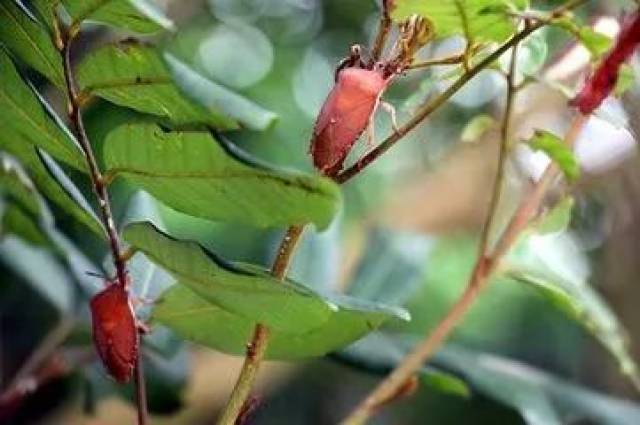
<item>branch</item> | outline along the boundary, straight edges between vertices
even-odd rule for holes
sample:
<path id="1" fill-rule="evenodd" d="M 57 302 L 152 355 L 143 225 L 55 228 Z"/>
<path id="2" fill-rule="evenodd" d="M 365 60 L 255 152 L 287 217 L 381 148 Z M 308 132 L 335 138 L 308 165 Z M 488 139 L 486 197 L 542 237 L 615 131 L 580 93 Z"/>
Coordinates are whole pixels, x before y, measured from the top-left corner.
<path id="1" fill-rule="evenodd" d="M 587 0 L 572 0 L 552 12 L 549 19 L 528 23 L 523 31 L 519 32 L 495 51 L 460 77 L 444 92 L 439 96 L 425 103 L 409 121 L 354 164 L 333 179 L 339 184 L 343 184 L 358 174 L 442 105 L 470 80 L 482 70 L 490 65 L 510 48 L 514 46 L 533 32 L 546 24 L 554 17 L 560 16 L 567 11 Z M 245 360 L 237 382 L 217 425 L 234 425 L 249 400 L 249 395 L 268 344 L 269 333 L 267 328 L 261 324 L 255 326 L 253 338 L 247 347 Z M 287 269 L 303 230 L 304 226 L 293 226 L 288 229 L 282 242 L 277 256 L 272 268 L 272 275 L 279 279 L 284 279 Z M 374 57 L 379 57 L 391 23 L 389 16 L 389 0 L 383 0 L 383 14 L 372 52 Z M 472 300 L 476 295 L 472 293 L 466 296 Z M 454 317 L 452 321 L 454 326 L 459 319 Z M 403 385 L 408 380 L 406 378 L 399 386 Z"/>
<path id="2" fill-rule="evenodd" d="M 518 45 L 516 44 L 512 49 L 509 68 L 506 78 L 507 87 L 505 107 L 500 133 L 500 143 L 497 168 L 493 186 L 493 192 L 480 239 L 479 250 L 479 255 L 486 257 L 490 255 L 489 238 L 494 224 L 496 213 L 498 208 L 503 185 L 504 171 L 506 160 L 509 152 L 509 133 L 513 112 L 513 106 L 517 89 L 515 85 L 516 68 Z"/>
<path id="3" fill-rule="evenodd" d="M 217 423 L 219 425 L 234 425 L 241 414 L 245 405 L 250 402 L 250 393 L 258 373 L 259 368 L 268 346 L 270 331 L 264 324 L 256 324 L 253 336 L 247 347 L 246 356 L 238 379 L 227 404 Z M 272 276 L 279 280 L 284 280 L 294 252 L 304 230 L 304 226 L 290 226 L 284 236 L 273 264 L 271 271 Z"/>
<path id="4" fill-rule="evenodd" d="M 441 94 L 422 105 L 411 119 L 355 163 L 337 176 L 335 180 L 339 183 L 345 183 L 358 174 L 385 152 L 455 94 L 464 85 L 481 71 L 490 65 L 509 49 L 540 28 L 546 25 L 554 19 L 561 16 L 570 10 L 586 2 L 588 0 L 572 0 L 552 11 L 548 17 L 540 18 L 533 22 L 526 22 L 523 30 L 519 32 L 480 62 L 462 75 Z"/>
<path id="5" fill-rule="evenodd" d="M 87 163 L 93 189 L 99 204 L 103 225 L 106 231 L 115 268 L 118 282 L 122 287 L 126 287 L 126 268 L 121 256 L 119 237 L 114 223 L 109 196 L 103 177 L 99 168 L 90 142 L 85 130 L 82 114 L 80 109 L 81 105 L 71 62 L 71 51 L 74 34 L 68 34 L 64 42 L 62 51 L 64 66 L 64 72 L 67 89 L 68 101 L 68 113 L 75 134 L 79 142 Z"/>
<path id="6" fill-rule="evenodd" d="M 10 386 L 0 396 L 0 423 L 6 423 L 12 417 L 21 406 L 26 397 L 36 392 L 41 388 L 53 381 L 69 375 L 74 370 L 80 366 L 90 363 L 94 358 L 94 354 L 93 350 L 66 350 L 64 351 L 55 351 L 42 360 L 34 369 L 25 374 L 21 374 L 19 378 L 14 380 Z"/>
<path id="7" fill-rule="evenodd" d="M 441 65 L 450 65 L 462 63 L 464 59 L 464 54 L 458 54 L 452 56 L 440 58 L 436 58 L 427 60 L 413 64 L 409 65 L 406 69 L 414 69 L 427 68 L 432 66 Z"/>
<path id="8" fill-rule="evenodd" d="M 90 176 L 92 187 L 97 199 L 101 213 L 102 222 L 107 235 L 113 261 L 116 271 L 117 284 L 126 290 L 127 283 L 126 258 L 122 255 L 120 242 L 113 217 L 109 195 L 105 181 L 98 166 L 93 149 L 85 129 L 81 109 L 83 100 L 79 94 L 73 71 L 71 60 L 71 51 L 74 38 L 78 35 L 79 27 L 75 25 L 68 29 L 63 41 L 61 53 L 63 58 L 64 70 L 68 101 L 68 113 L 74 131 L 86 160 Z M 138 424 L 145 425 L 148 421 L 148 415 L 146 402 L 144 378 L 141 365 L 142 359 L 138 352 L 135 374 L 135 383 L 137 396 Z"/>
<path id="9" fill-rule="evenodd" d="M 390 14 L 390 6 L 391 0 L 382 0 L 382 11 L 376 38 L 373 45 L 371 52 L 372 61 L 375 62 L 379 60 L 382 54 L 385 42 L 387 38 L 390 31 L 392 22 Z"/>
<path id="10" fill-rule="evenodd" d="M 358 425 L 366 422 L 380 406 L 392 399 L 398 388 L 403 386 L 407 380 L 427 362 L 469 310 L 479 295 L 486 287 L 493 272 L 499 265 L 500 261 L 517 239 L 520 234 L 539 209 L 549 186 L 560 174 L 559 170 L 554 164 L 550 164 L 542 177 L 535 186 L 532 192 L 521 204 L 496 246 L 495 252 L 491 255 L 482 252 L 478 257 L 471 276 L 463 293 L 432 332 L 405 357 L 395 370 L 382 381 L 369 395 L 341 424 L 346 425 Z M 565 137 L 565 142 L 571 147 L 583 128 L 586 118 L 583 114 L 575 118 L 569 131 Z"/>
<path id="11" fill-rule="evenodd" d="M 345 183 L 363 170 L 388 150 L 432 113 L 447 101 L 461 88 L 481 71 L 490 65 L 509 49 L 545 24 L 541 23 L 542 22 L 529 25 L 506 42 L 476 65 L 472 67 L 449 86 L 444 92 L 428 101 L 420 107 L 412 118 L 373 149 L 336 177 L 337 183 Z"/>

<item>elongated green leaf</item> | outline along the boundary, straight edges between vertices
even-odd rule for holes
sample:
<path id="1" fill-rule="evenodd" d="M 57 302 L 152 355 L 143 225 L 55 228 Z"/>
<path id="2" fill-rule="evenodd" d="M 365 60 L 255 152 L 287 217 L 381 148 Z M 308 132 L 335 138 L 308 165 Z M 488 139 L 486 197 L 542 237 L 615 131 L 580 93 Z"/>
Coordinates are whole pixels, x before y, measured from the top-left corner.
<path id="1" fill-rule="evenodd" d="M 322 229 L 327 227 L 340 205 L 340 192 L 338 187 L 327 179 L 291 172 L 279 171 L 251 162 L 232 146 L 214 139 L 206 132 L 168 132 L 153 124 L 129 124 L 117 128 L 108 135 L 104 148 L 104 160 L 109 174 L 124 177 L 147 191 L 160 201 L 181 212 L 202 218 L 251 224 L 260 227 L 300 224 L 312 222 Z"/>
<path id="2" fill-rule="evenodd" d="M 21 78 L 5 51 L 0 48 L 0 112 L 0 129 L 0 147 L 11 145 L 28 145 L 39 146 L 58 159 L 79 170 L 85 169 L 83 156 L 73 140 L 67 133 L 63 132 L 49 116 L 30 87 Z"/>
<path id="3" fill-rule="evenodd" d="M 13 156 L 8 155 L 4 152 L 0 152 L 0 191 L 9 196 L 16 202 L 20 204 L 25 210 L 35 215 L 40 214 L 40 206 L 35 196 L 35 187 L 26 172 Z"/>
<path id="4" fill-rule="evenodd" d="M 527 424 L 534 425 L 562 425 L 570 423 L 591 423 L 603 425 L 620 425 L 635 422 L 640 414 L 640 406 L 629 401 L 615 398 L 583 388 L 543 371 L 514 360 L 486 353 L 473 351 L 462 347 L 449 345 L 436 355 L 435 362 L 449 370 L 460 375 L 471 384 L 474 390 L 518 410 Z"/>
<path id="5" fill-rule="evenodd" d="M 580 25 L 573 18 L 566 17 L 558 19 L 552 21 L 553 24 L 569 32 L 587 48 L 591 54 L 593 60 L 597 60 L 609 50 L 612 44 L 612 39 L 604 34 L 595 31 L 590 26 Z"/>
<path id="6" fill-rule="evenodd" d="M 50 34 L 54 34 L 54 23 L 57 18 L 57 7 L 59 4 L 59 0 L 30 0 L 29 4 L 30 8 L 39 19 L 49 30 Z"/>
<path id="7" fill-rule="evenodd" d="M 481 114 L 476 116 L 467 123 L 463 129 L 460 138 L 462 142 L 467 143 L 471 143 L 476 141 L 480 139 L 486 132 L 495 127 L 496 123 L 495 119 L 489 115 L 485 114 Z"/>
<path id="8" fill-rule="evenodd" d="M 576 181 L 580 175 L 580 167 L 572 151 L 562 139 L 550 132 L 542 130 L 536 130 L 532 138 L 529 140 L 528 145 L 535 150 L 541 150 L 551 158 L 559 167 L 570 182 Z"/>
<path id="9" fill-rule="evenodd" d="M 171 20 L 166 17 L 158 7 L 153 0 L 62 0 L 63 5 L 73 20 L 73 24 L 78 24 L 87 21 L 97 22 L 140 33 L 153 33 L 163 30 L 172 30 L 174 26 Z"/>
<path id="10" fill-rule="evenodd" d="M 621 425 L 634 422 L 640 416 L 640 407 L 637 403 L 604 395 L 574 384 L 549 373 L 512 359 L 480 351 L 472 350 L 457 344 L 448 344 L 439 350 L 432 362 L 422 369 L 421 374 L 429 373 L 440 379 L 428 383 L 430 387 L 439 391 L 468 396 L 482 395 L 518 411 L 525 423 L 532 425 L 562 425 L 570 423 L 591 423 L 603 425 Z M 376 374 L 383 373 L 394 366 L 421 340 L 422 336 L 376 332 L 337 354 L 337 360 L 346 361 L 355 368 Z"/>
<path id="11" fill-rule="evenodd" d="M 47 241 L 37 224 L 37 218 L 41 213 L 40 202 L 36 195 L 36 189 L 26 172 L 16 160 L 5 152 L 0 152 L 0 236 L 3 237 L 8 234 L 15 234 L 34 245 L 46 245 Z"/>
<path id="12" fill-rule="evenodd" d="M 65 212 L 91 230 L 95 234 L 100 237 L 104 237 L 104 232 L 100 223 L 96 218 L 95 214 L 92 210 L 88 210 L 81 205 L 79 205 L 74 197 L 67 192 L 67 189 L 73 188 L 72 193 L 77 195 L 80 191 L 73 187 L 71 182 L 67 176 L 65 180 L 69 186 L 66 189 L 61 186 L 52 175 L 50 171 L 46 168 L 34 147 L 26 143 L 14 143 L 15 140 L 20 140 L 20 135 L 7 130 L 0 132 L 0 149 L 9 153 L 20 160 L 23 165 L 28 171 L 30 177 L 39 191 L 57 205 Z M 58 168 L 60 174 L 63 171 Z"/>
<path id="13" fill-rule="evenodd" d="M 407 353 L 404 345 L 394 340 L 388 335 L 382 332 L 374 332 L 344 349 L 332 355 L 333 359 L 364 371 L 377 375 L 387 375 L 404 358 Z M 425 365 L 419 371 L 421 383 L 441 392 L 469 398 L 472 389 L 463 379 L 451 373 L 430 365 Z"/>
<path id="14" fill-rule="evenodd" d="M 636 79 L 634 69 L 628 64 L 623 64 L 620 68 L 618 74 L 618 78 L 616 84 L 614 88 L 614 92 L 615 96 L 619 97 L 621 96 L 634 86 Z"/>
<path id="15" fill-rule="evenodd" d="M 565 232 L 558 232 L 540 235 L 537 231 L 538 226 L 544 230 L 556 226 L 547 222 L 561 222 L 563 214 L 552 211 L 545 220 L 523 234 L 504 262 L 503 271 L 506 275 L 528 284 L 537 290 L 553 304 L 595 336 L 617 361 L 623 373 L 628 376 L 635 385 L 640 389 L 640 372 L 629 350 L 626 331 L 606 302 L 588 283 L 589 271 L 585 256 L 571 236 Z M 560 204 L 560 208 L 566 209 L 566 204 Z"/>
<path id="16" fill-rule="evenodd" d="M 502 0 L 396 0 L 392 16 L 395 21 L 402 21 L 414 14 L 420 15 L 430 20 L 434 24 L 436 38 L 442 38 L 457 35 L 462 35 L 470 38 L 473 42 L 494 41 L 501 41 L 509 37 L 515 30 L 514 22 L 506 12 L 513 9 L 523 9 L 529 2 Z"/>
<path id="17" fill-rule="evenodd" d="M 266 356 L 271 359 L 290 360 L 321 356 L 338 349 L 360 338 L 378 327 L 385 321 L 396 318 L 407 319 L 406 312 L 373 303 L 364 302 L 345 297 L 331 297 L 330 301 L 334 307 L 327 319 L 321 326 L 305 332 L 300 332 L 296 329 L 272 331 L 269 345 Z M 246 349 L 246 341 L 251 337 L 256 321 L 228 311 L 198 295 L 187 287 L 192 285 L 178 284 L 167 291 L 154 309 L 153 319 L 169 327 L 186 339 L 232 354 L 243 354 Z M 252 298 L 253 294 L 246 294 L 247 302 Z"/>
<path id="18" fill-rule="evenodd" d="M 0 2 L 0 41 L 12 51 L 20 59 L 46 77 L 54 84 L 60 87 L 65 85 L 61 57 L 46 29 L 32 16 L 30 16 L 14 2 L 10 0 Z"/>
<path id="19" fill-rule="evenodd" d="M 574 199 L 571 197 L 567 197 L 563 199 L 552 209 L 534 224 L 537 234 L 543 234 L 561 232 L 565 231 L 569 226 L 571 220 L 574 203 Z"/>
<path id="20" fill-rule="evenodd" d="M 265 109 L 245 98 L 205 77 L 172 55 L 165 53 L 164 58 L 173 76 L 176 83 L 189 98 L 209 109 L 219 109 L 225 111 L 228 115 L 236 120 L 245 127 L 254 130 L 264 130 L 270 127 L 277 119 L 277 115 L 273 112 Z"/>
<path id="21" fill-rule="evenodd" d="M 85 94 L 94 94 L 117 104 L 135 109 L 139 111 L 165 117 L 175 124 L 205 124 L 222 130 L 237 128 L 239 123 L 248 128 L 256 130 L 263 130 L 269 127 L 277 117 L 273 112 L 266 110 L 247 99 L 208 79 L 174 57 L 166 53 L 164 60 L 154 48 L 133 42 L 106 45 L 91 54 L 80 64 L 78 71 L 79 82 Z"/>
<path id="22" fill-rule="evenodd" d="M 182 94 L 174 82 L 170 73 L 159 54 L 154 48 L 133 42 L 110 44 L 90 53 L 77 69 L 78 80 L 83 93 L 96 95 L 116 104 L 154 115 L 165 117 L 175 124 L 205 124 L 221 129 L 230 129 L 237 128 L 235 121 L 226 115 L 223 108 L 216 105 L 206 107 L 193 102 Z"/>
<path id="23" fill-rule="evenodd" d="M 53 254 L 46 248 L 33 246 L 14 236 L 9 236 L 0 240 L 0 261 L 10 268 L 13 272 L 20 276 L 27 282 L 49 302 L 61 312 L 69 313 L 73 306 L 73 283 L 63 266 L 57 260 Z"/>
<path id="24" fill-rule="evenodd" d="M 423 279 L 427 264 L 428 255 L 435 243 L 434 239 L 426 236 L 395 232 L 381 229 L 375 229 L 367 238 L 367 249 L 360 263 L 348 288 L 348 293 L 353 296 L 371 301 L 390 303 L 396 305 L 404 305 L 413 295 Z"/>
<path id="25" fill-rule="evenodd" d="M 326 322 L 335 306 L 323 300 L 310 290 L 302 286 L 276 280 L 267 273 L 236 264 L 229 263 L 194 242 L 176 240 L 162 232 L 149 223 L 137 223 L 126 226 L 123 233 L 124 239 L 137 249 L 143 252 L 147 257 L 161 266 L 199 295 L 233 313 L 267 324 L 273 328 L 293 332 L 305 332 L 318 327 Z"/>

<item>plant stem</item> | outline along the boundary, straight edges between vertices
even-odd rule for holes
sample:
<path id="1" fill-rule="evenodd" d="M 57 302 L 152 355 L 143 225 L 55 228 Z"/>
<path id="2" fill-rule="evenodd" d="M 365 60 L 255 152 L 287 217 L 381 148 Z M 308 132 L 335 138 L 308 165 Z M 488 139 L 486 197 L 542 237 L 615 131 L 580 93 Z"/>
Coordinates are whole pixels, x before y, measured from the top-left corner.
<path id="1" fill-rule="evenodd" d="M 382 54 L 383 49 L 391 27 L 392 21 L 390 15 L 390 0 L 382 0 L 382 11 L 378 29 L 376 37 L 371 52 L 371 57 L 374 62 L 379 60 Z"/>
<path id="2" fill-rule="evenodd" d="M 459 54 L 451 56 L 447 57 L 437 58 L 427 60 L 409 65 L 406 69 L 416 69 L 425 68 L 437 65 L 450 65 L 457 64 L 461 63 L 464 59 L 464 54 Z"/>
<path id="3" fill-rule="evenodd" d="M 542 23 L 536 23 L 530 25 L 503 44 L 479 63 L 472 67 L 449 86 L 444 92 L 422 105 L 408 121 L 355 163 L 337 176 L 336 181 L 341 184 L 346 182 L 362 171 L 384 153 L 448 100 L 462 87 L 482 70 L 489 66 L 510 48 L 516 44 L 543 25 Z"/>
<path id="4" fill-rule="evenodd" d="M 483 69 L 489 66 L 505 52 L 535 31 L 548 23 L 543 19 L 536 22 L 527 24 L 525 28 L 476 65 L 468 70 L 440 95 L 422 105 L 411 119 L 354 164 L 333 179 L 339 184 L 343 184 L 361 172 L 448 100 L 462 87 Z M 253 337 L 247 348 L 247 354 L 237 382 L 217 425 L 233 425 L 247 402 L 263 356 L 268 344 L 269 332 L 264 325 L 259 324 L 255 327 Z M 286 272 L 303 230 L 305 226 L 291 226 L 282 241 L 271 271 L 273 276 L 281 280 L 286 276 Z M 478 284 L 474 284 L 472 289 L 467 289 L 458 303 L 460 305 L 449 320 L 451 328 L 459 321 L 458 314 L 462 316 L 476 296 L 481 286 L 479 267 L 476 267 L 478 277 L 470 279 L 472 282 L 478 280 Z M 373 50 L 373 57 L 379 57 L 392 21 L 387 20 L 389 0 L 383 0 L 383 14 Z M 560 16 L 567 11 L 585 2 L 587 0 L 572 0 L 552 12 L 551 17 Z M 443 339 L 449 333 L 450 328 L 443 328 Z M 490 264 L 482 262 L 483 268 Z M 440 344 L 434 341 L 435 347 Z M 400 385 L 406 382 L 405 378 Z"/>
<path id="5" fill-rule="evenodd" d="M 499 204 L 502 191 L 505 165 L 509 150 L 509 137 L 515 97 L 516 92 L 515 81 L 518 44 L 515 44 L 512 50 L 508 72 L 506 76 L 507 89 L 506 94 L 505 109 L 500 130 L 500 145 L 499 149 L 497 170 L 494 178 L 493 191 L 491 198 L 489 207 L 482 230 L 479 247 L 479 255 L 486 256 L 490 255 L 489 239 L 494 223 L 496 214 Z"/>
<path id="6" fill-rule="evenodd" d="M 117 283 L 124 290 L 128 290 L 128 283 L 125 258 L 121 252 L 121 245 L 113 217 L 108 190 L 95 157 L 92 146 L 85 129 L 81 109 L 82 105 L 74 75 L 71 60 L 71 51 L 74 38 L 78 35 L 79 26 L 69 28 L 63 40 L 62 53 L 68 100 L 68 113 L 74 132 L 86 159 L 90 176 L 92 187 L 97 199 L 101 213 L 102 222 L 107 235 L 113 263 L 116 270 Z M 136 399 L 139 425 L 147 425 L 148 417 L 142 361 L 142 357 L 139 352 L 136 361 L 135 373 Z"/>
<path id="7" fill-rule="evenodd" d="M 71 51 L 73 36 L 69 33 L 64 42 L 62 52 L 64 64 L 64 73 L 67 87 L 68 101 L 68 113 L 75 134 L 86 159 L 93 189 L 98 201 L 103 225 L 106 231 L 119 285 L 125 288 L 127 283 L 125 262 L 121 258 L 119 238 L 113 218 L 108 191 L 98 165 L 90 142 L 85 129 L 79 100 L 77 87 L 73 72 L 71 61 Z"/>
<path id="8" fill-rule="evenodd" d="M 547 19 L 539 19 L 534 22 L 527 22 L 524 29 L 516 34 L 497 49 L 462 75 L 443 92 L 421 106 L 414 115 L 407 122 L 354 164 L 339 174 L 335 179 L 339 183 L 345 183 L 363 170 L 419 124 L 426 118 L 454 95 L 464 85 L 481 71 L 489 66 L 510 48 L 540 28 L 546 25 L 553 19 L 561 16 L 568 11 L 586 2 L 588 0 L 572 0 L 553 10 Z"/>
<path id="9" fill-rule="evenodd" d="M 242 411 L 244 406 L 249 400 L 250 393 L 258 373 L 260 365 L 267 349 L 270 335 L 268 327 L 262 324 L 257 324 L 254 329 L 253 337 L 247 345 L 247 349 L 245 359 L 237 381 L 226 406 L 217 423 L 219 425 L 234 425 Z M 271 270 L 272 277 L 282 281 L 286 276 L 292 257 L 303 232 L 305 226 L 297 225 L 288 228 L 282 240 Z"/>
<path id="10" fill-rule="evenodd" d="M 137 355 L 135 370 L 135 384 L 137 411 L 138 425 L 147 425 L 148 421 L 147 403 L 146 388 L 144 376 L 144 371 L 142 359 L 142 354 L 141 352 Z M 138 338 L 140 339 L 140 334 L 138 334 Z"/>
<path id="11" fill-rule="evenodd" d="M 341 424 L 346 425 L 357 425 L 365 423 L 375 412 L 382 405 L 388 402 L 402 385 L 427 362 L 469 310 L 481 292 L 488 285 L 491 274 L 499 265 L 500 261 L 517 239 L 519 235 L 539 209 L 549 185 L 559 174 L 559 170 L 554 164 L 550 164 L 541 178 L 536 184 L 530 195 L 524 199 L 496 246 L 494 253 L 490 257 L 483 253 L 479 255 L 470 278 L 463 293 L 432 332 L 407 355 L 392 373 L 379 384 L 352 412 Z M 565 138 L 565 142 L 571 147 L 587 121 L 585 116 L 579 115 L 574 120 Z"/>

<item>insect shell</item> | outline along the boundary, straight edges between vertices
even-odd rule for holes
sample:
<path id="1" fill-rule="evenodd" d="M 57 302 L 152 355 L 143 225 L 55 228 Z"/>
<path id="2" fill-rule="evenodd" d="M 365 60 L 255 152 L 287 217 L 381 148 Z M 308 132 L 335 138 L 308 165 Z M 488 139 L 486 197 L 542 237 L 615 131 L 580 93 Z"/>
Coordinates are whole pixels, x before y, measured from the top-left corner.
<path id="1" fill-rule="evenodd" d="M 90 305 L 92 319 L 93 339 L 97 352 L 109 374 L 119 383 L 125 383 L 129 381 L 133 373 L 139 351 L 139 337 L 137 323 L 127 289 L 114 282 L 109 282 L 106 288 L 91 298 Z"/>
<path id="2" fill-rule="evenodd" d="M 367 126 L 378 105 L 381 96 L 390 81 L 385 75 L 383 67 L 377 65 L 371 69 L 358 66 L 350 66 L 339 70 L 335 84 L 322 107 L 316 122 L 311 142 L 310 151 L 315 167 L 323 174 L 330 177 L 334 177 L 342 170 L 344 161 L 355 143 Z"/>

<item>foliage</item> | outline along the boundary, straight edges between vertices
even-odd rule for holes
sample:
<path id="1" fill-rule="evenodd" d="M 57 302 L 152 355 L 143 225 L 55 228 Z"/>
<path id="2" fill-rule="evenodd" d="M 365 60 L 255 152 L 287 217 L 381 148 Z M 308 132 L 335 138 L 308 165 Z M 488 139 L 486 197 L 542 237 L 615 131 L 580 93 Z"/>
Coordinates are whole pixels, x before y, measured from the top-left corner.
<path id="1" fill-rule="evenodd" d="M 536 82 L 565 45 L 554 40 L 553 26 L 587 47 L 595 64 L 610 50 L 612 41 L 568 13 L 550 14 L 526 0 L 392 0 L 391 23 L 409 34 L 416 14 L 426 21 L 421 41 L 435 41 L 403 65 L 402 54 L 416 54 L 411 38 L 383 51 L 382 64 L 393 64 L 401 71 L 383 84 L 383 97 L 413 105 L 399 132 L 391 132 L 382 148 L 356 147 L 346 161 L 365 158 L 356 175 L 401 138 L 436 139 L 439 146 L 395 148 L 363 181 L 341 187 L 329 178 L 311 172 L 306 143 L 312 133 L 311 116 L 320 109 L 321 77 L 330 83 L 334 48 L 344 51 L 347 39 L 368 37 L 353 30 L 365 18 L 365 5 L 347 14 L 345 2 L 279 2 L 277 11 L 254 10 L 259 2 L 208 1 L 219 22 L 195 21 L 192 28 L 178 29 L 153 0 L 7 0 L 0 5 L 0 309 L 16 293 L 37 294 L 37 300 L 20 299 L 25 311 L 43 301 L 61 323 L 71 322 L 71 333 L 49 349 L 60 349 L 66 359 L 89 349 L 87 302 L 103 283 L 86 272 L 113 277 L 115 262 L 126 262 L 132 299 L 152 299 L 156 303 L 135 307 L 136 317 L 148 319 L 155 329 L 142 339 L 152 411 L 170 413 L 183 407 L 190 360 L 186 341 L 236 356 L 257 349 L 250 340 L 258 323 L 270 329 L 265 358 L 276 360 L 306 360 L 326 356 L 353 370 L 380 377 L 395 368 L 440 320 L 461 293 L 478 257 L 475 235 L 429 235 L 370 225 L 377 209 L 406 178 L 441 166 L 458 139 L 472 149 L 495 137 L 502 120 L 490 105 L 491 95 L 466 105 L 461 97 L 505 88 L 487 81 L 509 76 L 514 96 Z M 542 212 L 521 229 L 491 275 L 490 284 L 449 345 L 417 370 L 421 387 L 466 401 L 481 397 L 518 412 L 527 424 L 558 424 L 581 419 L 607 424 L 632 423 L 640 414 L 638 405 L 601 394 L 516 357 L 535 361 L 542 338 L 563 347 L 562 360 L 549 368 L 568 376 L 569 365 L 580 365 L 581 347 L 576 335 L 589 335 L 598 341 L 632 383 L 640 388 L 640 374 L 631 353 L 626 329 L 596 287 L 589 257 L 572 231 L 574 198 L 562 195 L 554 208 Z M 580 179 L 580 163 L 569 146 L 551 131 L 539 129 L 524 144 L 547 155 L 571 184 Z M 277 229 L 314 226 L 295 260 L 289 258 L 290 232 L 276 258 L 287 260 L 283 270 L 263 266 L 273 260 Z M 94 365 L 81 368 L 89 403 L 122 389 L 104 379 L 103 371 Z M 412 59 L 440 60 L 439 48 L 459 47 L 439 65 L 447 66 L 443 72 L 409 68 Z M 616 63 L 620 68 L 615 94 L 631 93 L 638 80 L 633 67 Z M 418 128 L 416 114 L 453 98 L 435 122 Z M 512 204 L 528 197 L 522 178 L 505 165 L 504 187 L 519 179 L 518 196 L 503 195 Z M 95 34 L 79 43 L 66 68 L 65 50 L 78 34 Z M 467 92 L 477 67 L 485 67 L 483 86 Z M 494 53 L 519 42 L 513 71 L 507 56 Z M 319 32 L 323 14 L 333 17 L 338 31 Z M 222 41 L 255 38 L 256 46 L 239 47 Z M 8 364 L 21 366 L 26 357 L 19 346 Z M 247 65 L 245 69 L 226 69 L 216 61 Z M 352 245 L 360 236 L 362 249 L 358 258 Z M 88 165 L 95 154 L 99 174 Z M 393 228 L 402 224 L 402 217 L 392 216 Z M 385 118 L 374 130 L 390 129 Z M 112 257 L 119 243 L 125 255 Z M 103 42 L 104 26 L 109 27 L 109 41 Z M 538 334 L 529 341 L 522 329 Z M 2 338 L 3 351 L 14 354 Z M 504 140 L 509 156 L 514 145 Z M 407 197 L 403 208 L 416 206 Z M 552 327 L 557 334 L 541 338 Z M 145 39 L 124 38 L 132 33 Z M 38 334 L 31 346 L 45 338 Z"/>

